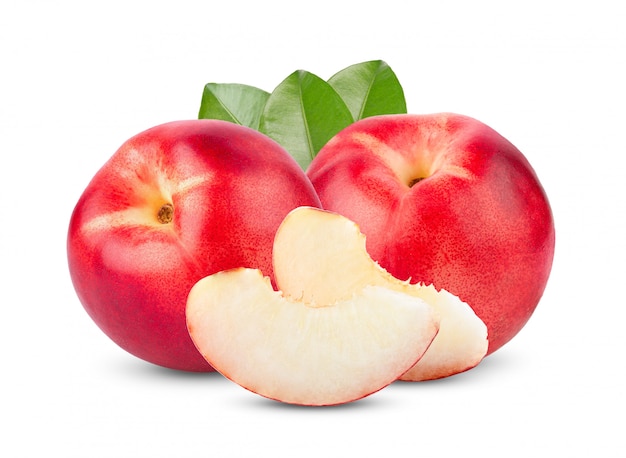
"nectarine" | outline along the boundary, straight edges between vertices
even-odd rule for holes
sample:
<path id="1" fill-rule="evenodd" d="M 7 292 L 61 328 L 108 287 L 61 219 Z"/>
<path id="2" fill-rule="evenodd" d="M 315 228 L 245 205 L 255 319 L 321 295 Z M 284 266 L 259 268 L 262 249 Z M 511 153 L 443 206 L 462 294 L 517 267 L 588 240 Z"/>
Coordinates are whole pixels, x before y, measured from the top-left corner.
<path id="1" fill-rule="evenodd" d="M 489 353 L 494 352 L 519 332 L 533 313 L 545 289 L 552 265 L 555 243 L 555 232 L 552 212 L 545 192 L 528 160 L 514 145 L 488 126 L 474 119 L 456 114 L 443 113 L 428 115 L 385 115 L 366 118 L 347 127 L 327 143 L 313 160 L 307 171 L 325 209 L 337 212 L 356 222 L 367 238 L 367 249 L 371 256 L 395 277 L 416 282 L 423 282 L 448 291 L 470 305 L 488 327 Z"/>
<path id="2" fill-rule="evenodd" d="M 185 320 L 185 305 L 190 288 L 200 279 L 215 272 L 241 266 L 258 269 L 272 279 L 272 245 L 276 230 L 288 211 L 302 205 L 319 206 L 319 201 L 310 182 L 292 157 L 274 141 L 252 129 L 223 121 L 211 120 L 188 120 L 163 124 L 147 130 L 128 140 L 95 175 L 78 201 L 71 218 L 67 241 L 69 269 L 76 292 L 85 309 L 98 326 L 118 345 L 132 354 L 149 362 L 169 368 L 192 371 L 207 371 L 212 369 L 195 347 L 187 331 Z"/>

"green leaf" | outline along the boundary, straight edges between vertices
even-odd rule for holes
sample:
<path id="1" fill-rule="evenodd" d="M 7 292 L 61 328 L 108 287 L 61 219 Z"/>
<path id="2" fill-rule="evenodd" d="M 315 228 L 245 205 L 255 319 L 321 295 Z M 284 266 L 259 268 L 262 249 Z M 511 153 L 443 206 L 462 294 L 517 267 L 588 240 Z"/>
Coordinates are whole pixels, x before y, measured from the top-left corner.
<path id="1" fill-rule="evenodd" d="M 350 110 L 355 121 L 372 116 L 386 114 L 405 114 L 407 110 L 404 92 L 395 74 L 383 60 L 374 60 L 353 65 L 341 70 L 330 78 L 328 82 L 340 95 Z"/>
<path id="2" fill-rule="evenodd" d="M 259 130 L 279 143 L 293 156 L 303 169 L 306 169 L 311 161 L 323 146 L 336 134 L 354 121 L 347 106 L 334 89 L 326 82 L 312 73 L 302 70 L 298 70 L 290 75 L 278 85 L 267 100 L 259 125 Z"/>
<path id="3" fill-rule="evenodd" d="M 209 83 L 205 85 L 198 117 L 201 119 L 217 119 L 224 120 L 256 129 L 258 129 L 260 117 L 266 102 L 270 94 L 258 88 L 241 84 L 225 84 Z"/>

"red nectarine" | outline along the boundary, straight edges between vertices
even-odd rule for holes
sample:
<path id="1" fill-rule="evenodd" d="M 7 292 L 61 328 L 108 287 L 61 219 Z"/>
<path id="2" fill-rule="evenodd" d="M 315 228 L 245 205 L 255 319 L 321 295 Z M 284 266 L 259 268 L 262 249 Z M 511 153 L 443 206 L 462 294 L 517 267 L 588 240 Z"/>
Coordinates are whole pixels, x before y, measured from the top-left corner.
<path id="1" fill-rule="evenodd" d="M 69 268 L 74 287 L 85 309 L 100 328 L 121 347 L 139 358 L 169 368 L 193 371 L 213 370 L 192 343 L 185 324 L 185 305 L 190 288 L 201 278 L 219 271 L 240 266 L 259 269 L 272 278 L 272 245 L 275 232 L 287 213 L 300 205 L 319 206 L 319 201 L 311 184 L 293 158 L 274 141 L 252 129 L 223 121 L 211 120 L 189 120 L 164 124 L 145 131 L 128 140 L 96 174 L 78 201 L 71 218 L 67 241 Z"/>
<path id="2" fill-rule="evenodd" d="M 488 327 L 489 354 L 501 347 L 520 331 L 535 309 L 544 291 L 552 265 L 555 242 L 555 233 L 552 212 L 544 190 L 529 162 L 517 148 L 497 132 L 479 121 L 465 116 L 444 113 L 429 115 L 386 115 L 367 118 L 350 125 L 327 143 L 311 163 L 307 171 L 325 209 L 335 211 L 355 221 L 366 236 L 368 253 L 396 278 L 426 283 L 447 290 L 469 304 Z"/>

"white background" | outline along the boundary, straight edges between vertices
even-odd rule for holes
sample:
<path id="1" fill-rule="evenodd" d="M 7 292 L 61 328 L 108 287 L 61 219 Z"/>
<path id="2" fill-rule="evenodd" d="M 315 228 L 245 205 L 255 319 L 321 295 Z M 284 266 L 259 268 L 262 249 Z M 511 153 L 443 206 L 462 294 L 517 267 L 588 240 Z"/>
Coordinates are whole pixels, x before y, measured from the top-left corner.
<path id="1" fill-rule="evenodd" d="M 131 457 L 249 456 L 268 452 L 268 456 L 561 456 L 600 457 L 625 456 L 624 332 L 625 180 L 626 10 L 614 1 L 415 1 L 197 1 L 102 2 L 7 0 L 0 7 L 0 258 L 2 262 L 0 335 L 2 356 L 0 456 Z M 65 236 L 72 208 L 93 174 L 127 137 L 165 121 L 196 117 L 205 82 L 239 82 L 271 90 L 291 72 L 303 68 L 326 78 L 350 64 L 373 59 L 387 60 L 403 84 L 410 112 L 455 111 L 481 119 L 515 143 L 532 162 L 551 200 L 557 226 L 557 252 L 548 288 L 535 314 L 519 336 L 472 371 L 439 382 L 394 385 L 359 402 L 332 408 L 300 408 L 265 400 L 214 374 L 185 374 L 157 368 L 128 355 L 105 337 L 86 315 L 72 289 L 65 257 Z"/>

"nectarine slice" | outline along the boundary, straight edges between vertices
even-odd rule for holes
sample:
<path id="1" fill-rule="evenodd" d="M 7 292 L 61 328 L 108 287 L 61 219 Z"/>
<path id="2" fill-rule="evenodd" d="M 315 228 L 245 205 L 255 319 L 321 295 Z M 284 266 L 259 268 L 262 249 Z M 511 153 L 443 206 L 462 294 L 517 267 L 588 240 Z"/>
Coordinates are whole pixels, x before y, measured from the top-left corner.
<path id="1" fill-rule="evenodd" d="M 209 363 L 220 373 L 248 390 L 274 400 L 301 405 L 334 405 L 360 399 L 385 387 L 411 368 L 427 349 L 438 331 L 438 320 L 431 307 L 419 298 L 378 286 L 366 285 L 336 300 L 331 294 L 313 298 L 308 295 L 288 297 L 273 289 L 270 280 L 255 269 L 240 268 L 214 274 L 199 281 L 190 292 L 187 305 L 187 320 L 189 332 L 196 346 Z M 317 271 L 323 271 L 330 261 L 317 255 Z M 294 259 L 301 258 L 297 250 L 289 252 Z M 316 289 L 325 289 L 321 283 Z"/>

